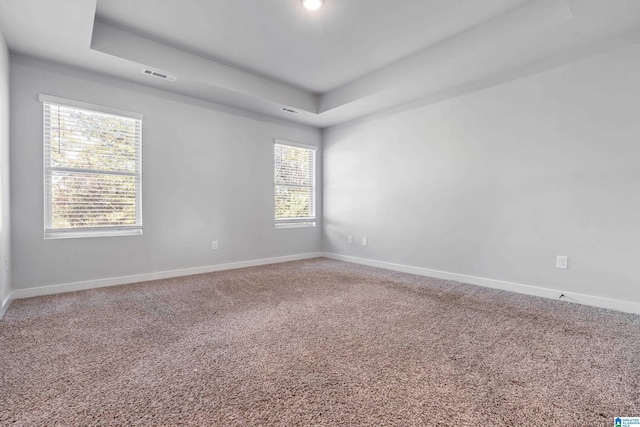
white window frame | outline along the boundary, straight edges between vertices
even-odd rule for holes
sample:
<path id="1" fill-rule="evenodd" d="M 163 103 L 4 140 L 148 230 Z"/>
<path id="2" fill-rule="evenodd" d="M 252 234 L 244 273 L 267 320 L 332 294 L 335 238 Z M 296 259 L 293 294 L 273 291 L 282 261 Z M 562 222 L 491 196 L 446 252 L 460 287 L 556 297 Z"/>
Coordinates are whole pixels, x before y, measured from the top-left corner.
<path id="1" fill-rule="evenodd" d="M 309 150 L 314 152 L 314 161 L 312 175 L 312 184 L 308 186 L 302 186 L 312 190 L 311 202 L 313 215 L 311 217 L 301 218 L 290 218 L 278 219 L 274 217 L 276 229 L 295 228 L 311 228 L 316 227 L 316 222 L 317 214 L 316 210 L 317 190 L 316 184 L 317 176 L 317 167 L 318 159 L 317 152 L 318 148 L 316 146 L 295 142 L 279 139 L 274 139 L 273 166 L 274 164 L 274 186 L 273 190 L 274 194 L 274 213 L 275 211 L 275 196 L 277 186 L 288 186 L 281 184 L 276 184 L 275 179 L 275 146 L 278 145 L 287 146 Z"/>
<path id="2" fill-rule="evenodd" d="M 142 123 L 143 115 L 135 112 L 52 96 L 44 94 L 39 94 L 39 101 L 43 103 L 43 174 L 44 196 L 44 239 L 51 239 L 95 237 L 125 236 L 142 235 Z M 139 154 L 139 158 L 136 164 L 136 171 L 132 173 L 100 170 L 88 170 L 76 168 L 69 168 L 53 167 L 50 163 L 51 135 L 48 131 L 45 104 L 58 105 L 66 107 L 136 120 L 140 123 L 136 126 L 139 130 L 136 136 Z M 47 184 L 47 177 L 54 171 L 71 171 L 92 174 L 103 174 L 133 176 L 136 180 L 136 226 L 113 226 L 86 228 L 56 229 L 52 228 L 52 191 L 51 186 Z"/>

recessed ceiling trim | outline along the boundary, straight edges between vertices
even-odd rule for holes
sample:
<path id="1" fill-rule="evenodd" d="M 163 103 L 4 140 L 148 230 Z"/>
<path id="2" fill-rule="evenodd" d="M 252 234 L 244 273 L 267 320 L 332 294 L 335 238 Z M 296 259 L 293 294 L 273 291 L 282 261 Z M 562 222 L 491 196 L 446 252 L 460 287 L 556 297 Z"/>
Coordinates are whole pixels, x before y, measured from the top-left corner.
<path id="1" fill-rule="evenodd" d="M 535 0 L 513 9 L 508 12 L 444 41 L 325 94 L 320 97 L 319 108 L 320 114 L 329 111 L 403 85 L 407 82 L 423 81 L 422 87 L 451 87 L 460 75 L 477 75 L 484 76 L 483 71 L 493 69 L 507 52 L 520 49 L 525 50 L 531 45 L 536 45 L 538 36 L 545 31 L 564 23 L 571 21 L 574 17 L 566 0 Z M 433 91 L 424 90 L 429 93 Z"/>
<path id="2" fill-rule="evenodd" d="M 103 23 L 95 20 L 91 45 L 91 49 L 137 63 L 142 66 L 160 70 L 167 69 L 181 76 L 188 76 L 189 80 L 199 82 L 252 97 L 289 106 L 298 110 L 317 113 L 317 96 L 287 85 L 234 68 L 166 45 L 155 41 Z"/>

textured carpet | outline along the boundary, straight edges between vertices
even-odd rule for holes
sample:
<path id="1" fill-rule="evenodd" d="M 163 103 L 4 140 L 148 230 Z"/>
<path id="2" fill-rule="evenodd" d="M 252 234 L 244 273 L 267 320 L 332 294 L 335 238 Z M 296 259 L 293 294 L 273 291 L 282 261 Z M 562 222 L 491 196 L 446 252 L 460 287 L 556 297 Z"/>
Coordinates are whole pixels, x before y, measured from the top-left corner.
<path id="1" fill-rule="evenodd" d="M 212 425 L 235 426 L 269 425 L 474 426 L 612 426 L 614 416 L 640 416 L 640 316 L 588 307 L 322 259 L 303 261 L 15 301 L 0 324 L 0 425 Z"/>

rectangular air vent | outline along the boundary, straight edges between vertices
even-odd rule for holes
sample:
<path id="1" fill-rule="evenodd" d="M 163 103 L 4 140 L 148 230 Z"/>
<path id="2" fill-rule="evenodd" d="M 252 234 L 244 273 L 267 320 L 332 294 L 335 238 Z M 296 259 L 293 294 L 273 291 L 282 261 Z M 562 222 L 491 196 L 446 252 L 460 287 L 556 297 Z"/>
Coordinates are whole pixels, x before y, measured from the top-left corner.
<path id="1" fill-rule="evenodd" d="M 165 80 L 172 82 L 177 80 L 177 77 L 169 75 L 165 73 L 145 68 L 142 71 L 143 74 L 151 76 Z"/>
<path id="2" fill-rule="evenodd" d="M 286 107 L 285 107 L 280 110 L 291 114 L 300 114 L 300 112 Z"/>

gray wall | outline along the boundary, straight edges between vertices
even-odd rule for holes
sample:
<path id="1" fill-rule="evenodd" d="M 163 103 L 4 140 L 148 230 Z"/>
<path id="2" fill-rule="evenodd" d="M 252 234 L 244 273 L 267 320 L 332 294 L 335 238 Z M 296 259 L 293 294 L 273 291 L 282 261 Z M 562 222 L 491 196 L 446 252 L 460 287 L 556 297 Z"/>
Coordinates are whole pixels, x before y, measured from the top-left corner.
<path id="1" fill-rule="evenodd" d="M 324 133 L 324 247 L 327 252 L 555 289 L 620 300 L 640 302 L 640 108 L 640 46 L 633 46 L 434 105 L 414 105 L 402 111 L 328 129 Z M 555 269 L 555 255 L 569 255 L 569 271 Z M 369 237 L 369 247 L 360 246 L 360 237 Z M 347 245 L 347 235 L 354 235 L 354 245 Z"/>
<path id="2" fill-rule="evenodd" d="M 9 297 L 11 290 L 11 273 L 10 268 L 6 268 L 6 262 L 11 263 L 10 242 L 10 196 L 9 188 L 10 184 L 9 155 L 10 138 L 9 125 L 9 53 L 0 28 L 0 217 L 0 313 L 2 312 L 3 302 Z"/>
<path id="3" fill-rule="evenodd" d="M 11 57 L 11 135 L 11 174 L 14 289 L 19 289 L 138 274 L 314 252 L 321 250 L 321 227 L 302 229 L 275 229 L 273 193 L 273 138 L 281 138 L 319 146 L 321 139 L 319 130 L 285 124 L 255 116 L 243 115 L 227 108 L 23 57 Z M 143 113 L 143 236 L 47 240 L 43 238 L 42 108 L 38 99 L 41 93 Z M 219 240 L 219 251 L 211 251 L 211 240 Z"/>

